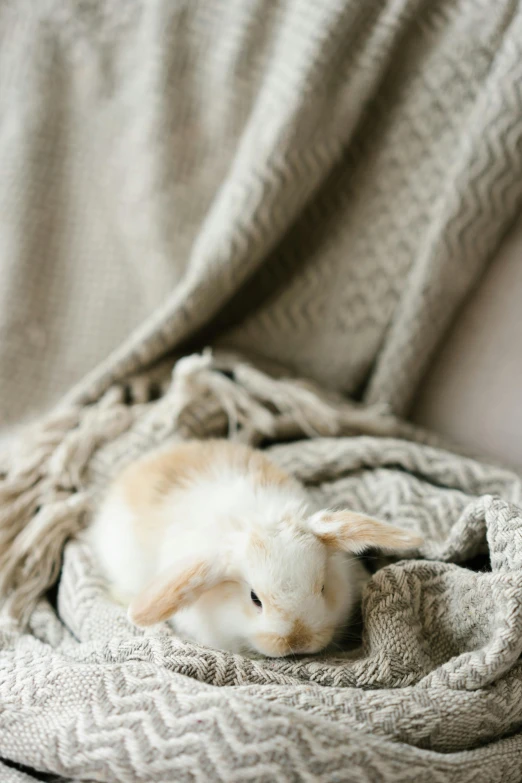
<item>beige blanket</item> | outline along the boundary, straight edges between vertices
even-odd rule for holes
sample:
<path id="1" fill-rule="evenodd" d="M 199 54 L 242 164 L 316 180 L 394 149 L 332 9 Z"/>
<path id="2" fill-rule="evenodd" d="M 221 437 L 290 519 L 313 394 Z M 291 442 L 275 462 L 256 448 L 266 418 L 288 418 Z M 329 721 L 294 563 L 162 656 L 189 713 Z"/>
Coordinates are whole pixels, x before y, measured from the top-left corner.
<path id="1" fill-rule="evenodd" d="M 79 2 L 4 0 L 0 4 L 0 157 L 0 407 L 9 422 L 50 401 L 149 315 L 120 347 L 71 391 L 58 408 L 0 459 L 0 590 L 5 597 L 0 624 L 0 752 L 2 781 L 34 781 L 38 770 L 76 780 L 147 781 L 518 781 L 522 778 L 522 608 L 521 481 L 511 473 L 455 455 L 400 421 L 444 328 L 484 268 L 519 208 L 522 188 L 522 5 L 512 0 L 388 0 L 286 0 L 279 2 Z M 106 597 L 103 582 L 79 533 L 109 477 L 126 461 L 166 438 L 225 434 L 271 448 L 271 454 L 325 504 L 343 503 L 421 531 L 427 540 L 420 559 L 389 565 L 376 572 L 365 596 L 362 648 L 308 658 L 253 661 L 183 643 L 165 628 L 143 636 Z M 241 353 L 253 366 L 230 354 L 187 358 L 173 366 L 174 358 L 208 344 Z M 339 396 L 339 392 L 364 400 L 363 408 Z"/>

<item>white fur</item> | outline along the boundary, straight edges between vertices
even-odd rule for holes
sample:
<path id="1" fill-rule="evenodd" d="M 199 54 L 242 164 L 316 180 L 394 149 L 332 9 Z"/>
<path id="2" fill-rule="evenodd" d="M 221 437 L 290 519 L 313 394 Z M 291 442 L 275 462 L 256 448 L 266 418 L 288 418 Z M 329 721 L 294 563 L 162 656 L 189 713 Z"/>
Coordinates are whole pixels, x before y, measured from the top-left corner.
<path id="1" fill-rule="evenodd" d="M 136 538 L 134 534 L 135 514 L 118 491 L 109 496 L 97 515 L 89 531 L 89 538 L 98 558 L 102 572 L 107 576 L 111 584 L 113 598 L 118 597 L 121 602 L 126 603 L 135 595 L 142 585 L 150 581 L 154 574 L 154 558 L 142 558 L 138 552 Z"/>
<path id="2" fill-rule="evenodd" d="M 303 489 L 292 483 L 260 487 L 255 478 L 227 464 L 217 464 L 209 475 L 196 477 L 186 488 L 175 488 L 162 500 L 160 508 L 151 509 L 150 519 L 138 519 L 136 510 L 130 507 L 121 485 L 116 484 L 94 521 L 90 537 L 102 569 L 111 586 L 111 592 L 125 602 L 140 594 L 161 573 L 166 578 L 182 563 L 203 560 L 212 563 L 213 573 L 222 573 L 222 577 L 188 606 L 179 609 L 171 619 L 176 630 L 182 637 L 207 645 L 236 652 L 282 655 L 292 652 L 315 652 L 328 645 L 338 629 L 346 624 L 355 604 L 360 600 L 364 569 L 352 556 L 325 545 L 310 528 L 311 512 Z M 273 643 L 272 638 L 290 639 L 297 623 L 309 630 L 309 637 L 296 649 Z M 264 601 L 260 610 L 251 602 L 251 589 Z M 146 533 L 145 538 L 136 534 L 140 530 Z"/>

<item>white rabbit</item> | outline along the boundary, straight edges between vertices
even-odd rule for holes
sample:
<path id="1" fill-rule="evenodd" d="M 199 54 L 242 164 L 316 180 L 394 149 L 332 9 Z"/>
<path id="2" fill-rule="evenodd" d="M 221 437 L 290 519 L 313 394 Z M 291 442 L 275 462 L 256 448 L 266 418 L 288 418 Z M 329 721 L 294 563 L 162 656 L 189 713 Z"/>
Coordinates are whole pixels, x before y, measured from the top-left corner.
<path id="1" fill-rule="evenodd" d="M 303 486 L 273 464 L 264 453 L 224 440 L 185 442 L 153 452 L 130 465 L 114 483 L 95 518 L 90 533 L 91 543 L 115 598 L 128 605 L 128 617 L 136 626 L 149 626 L 171 618 L 178 635 L 208 646 L 245 654 L 261 654 L 274 657 L 297 653 L 314 653 L 326 647 L 346 624 L 360 599 L 365 570 L 354 555 L 372 547 L 399 552 L 419 546 L 421 539 L 400 529 L 352 511 L 312 511 Z"/>

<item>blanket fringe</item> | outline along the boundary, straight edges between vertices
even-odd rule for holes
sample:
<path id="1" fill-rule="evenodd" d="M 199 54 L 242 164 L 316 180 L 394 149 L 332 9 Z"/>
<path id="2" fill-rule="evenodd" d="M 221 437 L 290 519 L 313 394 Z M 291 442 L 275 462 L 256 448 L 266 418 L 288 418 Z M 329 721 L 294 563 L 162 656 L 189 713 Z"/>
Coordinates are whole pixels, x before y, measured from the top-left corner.
<path id="1" fill-rule="evenodd" d="M 25 624 L 37 600 L 57 580 L 64 544 L 81 530 L 86 512 L 92 508 L 93 494 L 86 472 L 95 453 L 108 450 L 113 459 L 112 443 L 129 431 L 140 430 L 139 449 L 149 448 L 169 434 L 181 438 L 221 435 L 257 446 L 264 442 L 289 440 L 301 438 L 365 435 L 411 438 L 433 444 L 436 439 L 388 414 L 383 406 L 365 407 L 324 391 L 310 383 L 287 377 L 273 378 L 232 354 L 207 352 L 182 358 L 174 365 L 171 384 L 158 404 L 151 402 L 146 377 L 142 374 L 123 386 L 112 387 L 95 404 L 58 411 L 26 433 L 3 459 L 0 469 L 0 595 L 4 599 L 1 616 L 3 622 Z M 132 449 L 124 448 L 128 459 L 133 459 Z M 126 404 L 130 385 L 133 404 Z"/>
<path id="2" fill-rule="evenodd" d="M 135 421 L 140 406 L 130 407 L 123 404 L 123 389 L 113 387 L 94 406 L 57 411 L 41 423 L 26 430 L 3 457 L 0 476 L 0 594 L 4 599 L 0 616 L 3 623 L 25 625 L 38 598 L 55 582 L 59 572 L 63 547 L 66 541 L 81 529 L 84 513 L 89 506 L 90 492 L 84 484 L 83 475 L 91 456 L 102 443 L 117 437 Z"/>

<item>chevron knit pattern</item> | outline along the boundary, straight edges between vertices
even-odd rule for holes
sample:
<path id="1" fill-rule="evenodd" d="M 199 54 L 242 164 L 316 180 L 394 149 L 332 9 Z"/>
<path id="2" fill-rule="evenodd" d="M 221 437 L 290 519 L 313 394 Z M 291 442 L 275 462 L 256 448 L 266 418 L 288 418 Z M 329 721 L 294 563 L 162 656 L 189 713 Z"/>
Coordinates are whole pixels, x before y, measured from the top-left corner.
<path id="1" fill-rule="evenodd" d="M 522 3 L 515 0 L 193 0 L 189 3 L 149 0 L 0 0 L 0 156 L 5 187 L 0 187 L 0 367 L 0 407 L 14 417 L 22 411 L 28 384 L 50 399 L 61 367 L 87 370 L 96 352 L 86 349 L 79 323 L 108 338 L 96 348 L 103 355 L 129 330 L 147 301 L 152 313 L 113 354 L 73 388 L 57 408 L 23 434 L 0 461 L 0 782 L 50 780 L 113 783 L 313 782 L 330 783 L 520 783 L 522 769 L 522 480 L 510 472 L 462 455 L 401 419 L 443 331 L 485 268 L 522 201 Z M 367 512 L 421 533 L 426 541 L 419 557 L 403 561 L 369 557 L 371 577 L 351 644 L 311 657 L 253 660 L 185 643 L 166 625 L 144 632 L 130 626 L 122 609 L 111 602 L 82 532 L 110 478 L 128 461 L 168 439 L 226 436 L 268 448 L 273 459 L 301 481 L 315 500 Z M 99 296 L 111 287 L 119 293 L 112 304 Z M 190 354 L 188 341 L 214 351 Z"/>

